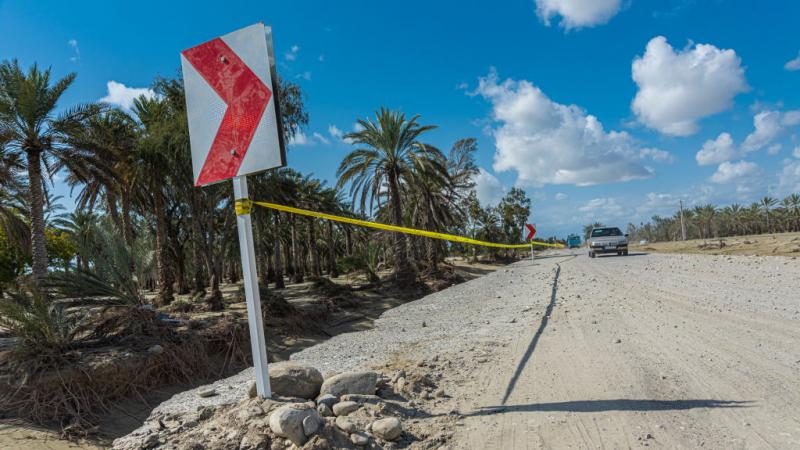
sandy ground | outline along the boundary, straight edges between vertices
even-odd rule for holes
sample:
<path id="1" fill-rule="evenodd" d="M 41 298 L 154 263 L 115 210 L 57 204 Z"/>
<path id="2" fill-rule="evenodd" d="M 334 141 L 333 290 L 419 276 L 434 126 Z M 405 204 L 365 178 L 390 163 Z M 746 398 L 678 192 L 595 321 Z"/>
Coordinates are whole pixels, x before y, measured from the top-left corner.
<path id="1" fill-rule="evenodd" d="M 605 256 L 590 260 L 583 252 L 558 251 L 531 262 L 525 260 L 482 277 L 385 312 L 372 330 L 343 334 L 293 355 L 292 359 L 312 364 L 327 374 L 358 368 L 405 369 L 428 372 L 447 395 L 419 404 L 424 413 L 413 424 L 441 441 L 440 449 L 611 449 L 648 447 L 671 449 L 800 449 L 800 273 L 800 260 L 788 257 L 685 255 L 634 253 L 627 257 Z M 252 375 L 247 371 L 215 384 L 243 396 Z M 158 407 L 165 410 L 197 407 L 196 396 L 182 394 Z"/>
<path id="2" fill-rule="evenodd" d="M 800 277 L 800 261 L 788 258 L 640 254 L 627 257 L 602 257 L 592 261 L 582 254 L 575 258 L 554 258 L 521 272 L 532 293 L 531 303 L 543 314 L 528 323 L 529 327 L 491 357 L 491 361 L 464 378 L 464 390 L 479 393 L 461 402 L 464 432 L 455 435 L 454 448 L 494 449 L 587 448 L 704 448 L 723 449 L 800 448 L 800 295 L 797 290 Z M 535 275 L 544 272 L 551 274 L 549 283 Z"/>
<path id="3" fill-rule="evenodd" d="M 800 256 L 800 233 L 778 233 L 773 234 L 738 236 L 716 239 L 709 239 L 705 240 L 699 239 L 684 241 L 651 243 L 642 245 L 633 245 L 632 248 L 642 251 L 653 251 L 673 253 L 720 254 L 744 255 L 781 256 Z"/>
<path id="4" fill-rule="evenodd" d="M 71 449 L 94 450 L 108 448 L 113 438 L 126 434 L 143 422 L 158 403 L 191 387 L 164 386 L 154 390 L 152 397 L 147 399 L 152 404 L 143 404 L 134 398 L 117 404 L 100 427 L 102 437 L 91 441 L 73 442 L 59 439 L 58 434 L 52 430 L 13 420 L 0 420 L 0 449 L 53 450 L 64 450 Z M 385 311 L 409 301 L 373 292 L 358 292 L 358 296 L 363 300 L 360 306 L 341 312 L 327 324 L 323 324 L 325 332 L 332 335 L 371 329 L 374 321 Z M 270 336 L 269 349 L 271 357 L 277 360 L 286 360 L 293 353 L 326 340 L 324 336 Z M 496 270 L 503 265 L 494 262 L 469 264 L 463 258 L 449 258 L 448 262 L 467 280 L 472 280 Z M 319 295 L 315 293 L 310 282 L 289 285 L 281 292 L 288 301 L 299 307 L 319 299 Z M 221 314 L 230 314 L 246 316 L 246 306 L 244 302 L 228 304 L 224 313 L 209 312 L 193 314 L 193 318 L 202 319 Z M 230 296 L 239 290 L 239 285 L 225 283 L 222 287 L 223 295 Z M 364 282 L 358 278 L 342 276 L 334 281 L 341 284 Z M 0 348 L 4 344 L 0 337 Z"/>

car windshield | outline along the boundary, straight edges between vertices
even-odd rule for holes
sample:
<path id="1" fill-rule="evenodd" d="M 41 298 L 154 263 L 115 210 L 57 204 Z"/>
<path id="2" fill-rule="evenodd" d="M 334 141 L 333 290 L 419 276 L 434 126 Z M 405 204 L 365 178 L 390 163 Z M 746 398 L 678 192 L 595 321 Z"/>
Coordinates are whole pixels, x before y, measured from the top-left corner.
<path id="1" fill-rule="evenodd" d="M 591 236 L 594 237 L 619 236 L 622 236 L 622 231 L 618 228 L 598 228 L 592 230 Z"/>

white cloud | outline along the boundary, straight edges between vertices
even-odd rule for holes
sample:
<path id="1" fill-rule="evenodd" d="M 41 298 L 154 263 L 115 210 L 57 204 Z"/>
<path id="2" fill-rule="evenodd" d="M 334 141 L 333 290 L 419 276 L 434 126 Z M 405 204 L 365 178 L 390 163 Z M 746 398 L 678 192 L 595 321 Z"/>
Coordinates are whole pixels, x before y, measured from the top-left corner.
<path id="1" fill-rule="evenodd" d="M 564 193 L 559 192 L 555 194 L 555 199 L 558 201 L 562 201 L 568 198 L 568 195 Z"/>
<path id="2" fill-rule="evenodd" d="M 647 178 L 653 175 L 653 170 L 642 165 L 643 154 L 631 136 L 625 132 L 605 131 L 599 120 L 576 105 L 566 105 L 553 102 L 539 89 L 526 80 L 518 81 L 508 79 L 500 83 L 496 72 L 493 68 L 487 77 L 479 78 L 479 86 L 472 95 L 479 95 L 492 103 L 492 119 L 500 124 L 492 131 L 496 146 L 493 167 L 495 171 L 517 171 L 517 184 L 525 186 L 541 186 L 545 184 L 573 184 L 582 186 Z"/>
<path id="3" fill-rule="evenodd" d="M 738 149 L 729 133 L 722 133 L 714 140 L 707 140 L 695 156 L 699 165 L 706 165 L 717 164 L 743 156 L 751 152 L 757 151 L 767 146 L 787 132 L 789 127 L 800 123 L 800 110 L 796 110 L 784 112 L 773 110 L 764 110 L 754 115 L 754 131 L 747 135 L 741 146 Z M 767 147 L 767 152 L 771 155 L 777 154 L 782 148 L 781 144 L 777 143 Z"/>
<path id="4" fill-rule="evenodd" d="M 788 159 L 784 161 L 782 170 L 778 175 L 778 186 L 773 190 L 776 195 L 787 195 L 793 193 L 800 193 L 800 161 Z"/>
<path id="5" fill-rule="evenodd" d="M 352 144 L 353 143 L 352 139 L 346 138 L 344 132 L 339 128 L 335 125 L 331 124 L 328 127 L 328 133 L 334 140 L 338 140 L 348 144 Z M 360 131 L 359 127 L 354 125 L 353 130 L 356 131 Z"/>
<path id="6" fill-rule="evenodd" d="M 800 70 L 800 52 L 799 52 L 797 57 L 787 62 L 784 66 L 785 69 L 789 71 L 796 71 Z"/>
<path id="7" fill-rule="evenodd" d="M 613 198 L 594 198 L 577 209 L 585 214 L 585 219 L 592 219 L 614 217 L 620 217 L 623 213 L 623 207 Z"/>
<path id="8" fill-rule="evenodd" d="M 494 205 L 498 204 L 505 194 L 505 190 L 499 180 L 492 174 L 480 167 L 478 173 L 474 176 L 475 188 L 476 194 L 479 201 L 483 206 Z"/>
<path id="9" fill-rule="evenodd" d="M 642 159 L 649 158 L 656 162 L 663 163 L 671 163 L 675 161 L 673 155 L 666 151 L 661 150 L 656 148 L 642 148 L 639 153 Z"/>
<path id="10" fill-rule="evenodd" d="M 549 26 L 551 17 L 561 16 L 560 25 L 567 30 L 593 26 L 606 23 L 620 11 L 621 7 L 621 0 L 536 0 L 537 13 L 543 22 Z"/>
<path id="11" fill-rule="evenodd" d="M 332 143 L 326 136 L 319 132 L 312 132 L 310 136 L 301 131 L 298 131 L 289 142 L 289 145 L 298 146 L 311 146 L 315 145 L 320 144 L 326 145 Z"/>
<path id="12" fill-rule="evenodd" d="M 789 127 L 800 125 L 800 110 L 793 110 L 783 113 L 781 121 L 782 125 Z"/>
<path id="13" fill-rule="evenodd" d="M 747 136 L 742 145 L 742 150 L 748 152 L 758 150 L 762 148 L 768 144 L 782 133 L 784 129 L 782 123 L 782 114 L 778 111 L 774 111 L 768 110 L 760 112 L 754 116 L 754 124 L 755 130 Z"/>
<path id="14" fill-rule="evenodd" d="M 687 136 L 699 131 L 697 122 L 701 119 L 729 108 L 737 94 L 748 90 L 741 61 L 733 49 L 722 50 L 712 45 L 698 44 L 676 52 L 662 35 L 652 39 L 647 45 L 644 56 L 635 58 L 632 67 L 632 76 L 639 89 L 632 103 L 632 109 L 642 124 L 668 135 Z"/>
<path id="15" fill-rule="evenodd" d="M 303 79 L 307 81 L 310 81 L 312 76 L 312 74 L 310 71 L 306 71 L 296 75 L 295 74 L 295 78 L 298 78 Z"/>
<path id="16" fill-rule="evenodd" d="M 778 154 L 782 148 L 782 144 L 778 143 L 776 143 L 767 148 L 767 153 L 772 156 L 773 156 Z"/>
<path id="17" fill-rule="evenodd" d="M 313 136 L 315 139 L 321 143 L 326 144 L 330 144 L 330 142 L 325 136 L 318 132 L 313 132 Z"/>
<path id="18" fill-rule="evenodd" d="M 334 138 L 341 139 L 343 138 L 343 133 L 339 128 L 332 124 L 328 126 L 328 130 L 329 134 Z"/>
<path id="19" fill-rule="evenodd" d="M 712 182 L 720 184 L 728 183 L 732 181 L 742 182 L 745 179 L 754 177 L 760 175 L 761 170 L 757 164 L 746 161 L 741 161 L 733 163 L 727 161 L 720 164 L 716 172 L 712 175 L 711 180 Z"/>
<path id="20" fill-rule="evenodd" d="M 286 60 L 289 61 L 295 61 L 300 48 L 298 45 L 294 45 L 289 49 L 291 50 L 284 55 Z"/>
<path id="21" fill-rule="evenodd" d="M 289 145 L 303 146 L 304 145 L 310 145 L 313 141 L 306 136 L 302 131 L 298 131 L 289 141 Z"/>
<path id="22" fill-rule="evenodd" d="M 718 164 L 732 159 L 738 156 L 739 152 L 735 146 L 732 138 L 729 133 L 722 133 L 714 140 L 707 140 L 702 147 L 696 154 L 696 159 L 699 165 L 707 165 Z"/>
<path id="23" fill-rule="evenodd" d="M 80 60 L 80 50 L 77 39 L 71 39 L 67 41 L 67 44 L 72 48 L 73 52 L 73 56 L 70 57 L 70 61 L 75 62 L 79 62 Z"/>
<path id="24" fill-rule="evenodd" d="M 648 217 L 654 214 L 670 214 L 679 208 L 680 197 L 667 193 L 659 193 L 651 192 L 646 195 L 646 200 L 636 207 L 637 214 L 641 217 Z"/>
<path id="25" fill-rule="evenodd" d="M 792 155 L 796 158 L 800 159 L 800 146 L 796 147 L 795 148 L 793 151 Z"/>
<path id="26" fill-rule="evenodd" d="M 107 95 L 99 100 L 100 102 L 107 103 L 119 106 L 124 109 L 129 110 L 133 105 L 135 99 L 142 96 L 149 99 L 153 98 L 157 95 L 154 91 L 148 88 L 136 88 L 128 87 L 121 83 L 112 80 L 107 83 Z"/>
<path id="27" fill-rule="evenodd" d="M 316 145 L 321 144 L 326 145 L 331 143 L 330 139 L 329 139 L 323 134 L 317 131 L 312 132 L 310 136 L 299 130 L 289 141 L 289 145 Z"/>

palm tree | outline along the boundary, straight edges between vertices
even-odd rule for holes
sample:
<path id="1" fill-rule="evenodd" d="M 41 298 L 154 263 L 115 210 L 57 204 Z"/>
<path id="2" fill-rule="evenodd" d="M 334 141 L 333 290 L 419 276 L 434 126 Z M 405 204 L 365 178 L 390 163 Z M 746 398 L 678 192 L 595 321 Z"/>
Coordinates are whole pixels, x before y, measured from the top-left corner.
<path id="1" fill-rule="evenodd" d="M 777 204 L 777 200 L 768 196 L 764 196 L 760 201 L 760 206 L 763 210 L 766 216 L 767 230 L 770 234 L 774 231 L 772 229 L 771 218 L 771 209 Z"/>
<path id="2" fill-rule="evenodd" d="M 794 223 L 793 230 L 796 231 L 800 231 L 800 194 L 794 193 L 786 197 L 782 202 L 784 207 L 792 218 Z"/>
<path id="3" fill-rule="evenodd" d="M 143 125 L 143 134 L 137 145 L 134 177 L 133 184 L 143 191 L 143 196 L 147 202 L 147 207 L 152 208 L 152 214 L 155 222 L 156 238 L 156 256 L 158 276 L 158 295 L 155 302 L 159 305 L 170 304 L 173 299 L 173 276 L 169 261 L 169 250 L 167 240 L 166 194 L 167 180 L 171 172 L 168 155 L 164 147 L 163 124 L 171 120 L 168 104 L 163 99 L 139 97 L 135 100 L 133 110 Z"/>
<path id="4" fill-rule="evenodd" d="M 24 189 L 18 173 L 21 168 L 18 155 L 6 150 L 4 137 L 0 136 L 0 227 L 13 245 L 23 254 L 28 254 L 30 250 L 30 228 L 23 218 L 27 215 L 23 195 Z"/>
<path id="5" fill-rule="evenodd" d="M 66 181 L 73 188 L 79 187 L 77 206 L 82 209 L 93 210 L 100 199 L 104 200 L 106 209 L 118 231 L 122 234 L 129 248 L 133 246 L 133 229 L 131 219 L 131 196 L 134 190 L 129 181 L 133 167 L 133 156 L 138 137 L 137 125 L 132 117 L 120 110 L 112 109 L 107 112 L 88 119 L 83 126 L 68 136 L 68 141 L 71 146 L 96 155 L 93 161 L 102 161 L 101 165 L 82 165 L 71 171 Z M 122 204 L 122 217 L 118 212 L 118 203 Z"/>
<path id="6" fill-rule="evenodd" d="M 415 170 L 433 164 L 437 159 L 439 151 L 419 141 L 420 135 L 436 127 L 417 124 L 418 116 L 407 119 L 403 113 L 382 108 L 376 114 L 374 119 L 359 119 L 360 132 L 348 133 L 345 137 L 360 147 L 346 156 L 338 169 L 339 188 L 350 182 L 350 192 L 355 202 L 360 197 L 358 203 L 363 212 L 369 202 L 370 212 L 376 200 L 380 206 L 380 198 L 384 191 L 388 193 L 393 225 L 403 226 L 403 212 L 402 185 L 410 181 Z M 407 257 L 404 235 L 395 234 L 394 242 L 395 274 L 399 277 L 406 277 L 414 272 Z"/>
<path id="7" fill-rule="evenodd" d="M 714 219 L 717 213 L 717 210 L 715 206 L 711 204 L 707 204 L 702 206 L 698 206 L 694 208 L 695 215 L 700 225 L 702 237 L 704 239 L 711 237 Z"/>
<path id="8" fill-rule="evenodd" d="M 35 63 L 26 73 L 21 69 L 17 61 L 5 61 L 0 64 L 0 135 L 4 137 L 6 150 L 20 155 L 19 161 L 27 171 L 27 186 L 30 217 L 32 270 L 36 284 L 40 283 L 47 275 L 48 265 L 43 211 L 44 207 L 44 185 L 58 164 L 65 164 L 69 170 L 74 170 L 84 158 L 66 143 L 66 133 L 85 119 L 97 113 L 97 108 L 91 105 L 78 107 L 68 110 L 59 117 L 54 116 L 58 101 L 77 76 L 73 72 L 52 84 L 50 69 L 40 70 Z"/>

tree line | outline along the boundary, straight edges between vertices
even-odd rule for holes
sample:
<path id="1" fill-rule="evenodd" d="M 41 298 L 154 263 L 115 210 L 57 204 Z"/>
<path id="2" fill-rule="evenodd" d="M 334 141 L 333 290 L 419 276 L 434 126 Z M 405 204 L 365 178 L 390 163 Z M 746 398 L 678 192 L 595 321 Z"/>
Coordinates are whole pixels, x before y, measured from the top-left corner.
<path id="1" fill-rule="evenodd" d="M 736 203 L 722 207 L 711 204 L 700 205 L 682 210 L 678 209 L 671 217 L 653 216 L 649 222 L 638 225 L 629 224 L 627 230 L 633 240 L 662 241 L 682 240 L 681 218 L 682 214 L 687 239 L 704 239 L 766 233 L 800 232 L 800 194 L 792 193 L 780 200 L 769 196 L 763 197 L 759 201 L 744 205 Z"/>
<path id="2" fill-rule="evenodd" d="M 172 303 L 176 294 L 187 294 L 210 309 L 223 309 L 220 283 L 239 281 L 241 273 L 232 188 L 229 182 L 196 189 L 193 184 L 184 88 L 180 79 L 157 78 L 151 87 L 155 95 L 136 98 L 130 111 L 94 102 L 61 109 L 59 101 L 75 80 L 75 73 L 53 80 L 50 70 L 33 65 L 24 70 L 16 60 L 0 63 L 0 293 L 0 327 L 19 327 L 21 309 L 34 308 L 34 296 L 58 292 L 64 297 L 101 297 L 132 305 L 151 303 L 158 307 Z M 481 206 L 474 190 L 476 139 L 460 139 L 446 152 L 424 142 L 434 127 L 397 111 L 382 107 L 371 117 L 358 120 L 359 130 L 344 136 L 356 148 L 341 161 L 335 186 L 287 167 L 248 177 L 252 198 L 329 213 L 369 219 L 396 225 L 461 234 L 492 241 L 518 242 L 531 205 L 523 190 L 513 188 L 497 206 Z M 446 254 L 471 255 L 474 260 L 484 250 L 427 238 L 386 233 L 255 207 L 253 217 L 258 270 L 263 287 L 283 288 L 286 282 L 359 270 L 375 281 L 380 269 L 391 269 L 394 279 L 409 280 L 438 275 Z M 285 142 L 291 141 L 310 122 L 299 85 L 279 79 L 279 97 Z M 55 176 L 62 176 L 77 200 L 75 210 L 67 213 L 52 193 Z M 52 308 L 46 306 L 39 312 L 48 318 Z"/>

